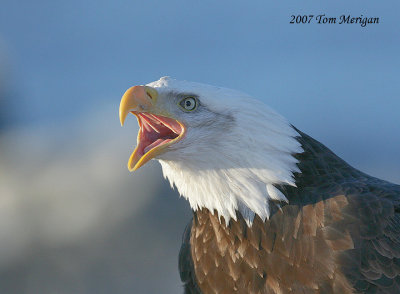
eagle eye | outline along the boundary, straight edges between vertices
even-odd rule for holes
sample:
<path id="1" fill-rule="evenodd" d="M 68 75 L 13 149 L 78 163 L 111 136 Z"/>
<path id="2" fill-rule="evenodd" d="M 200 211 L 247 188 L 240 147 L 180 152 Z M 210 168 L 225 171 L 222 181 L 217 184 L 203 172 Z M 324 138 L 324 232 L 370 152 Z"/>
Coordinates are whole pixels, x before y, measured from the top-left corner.
<path id="1" fill-rule="evenodd" d="M 188 111 L 192 111 L 196 109 L 197 107 L 197 102 L 196 98 L 192 97 L 186 97 L 180 101 L 179 104 L 183 109 L 183 110 Z"/>

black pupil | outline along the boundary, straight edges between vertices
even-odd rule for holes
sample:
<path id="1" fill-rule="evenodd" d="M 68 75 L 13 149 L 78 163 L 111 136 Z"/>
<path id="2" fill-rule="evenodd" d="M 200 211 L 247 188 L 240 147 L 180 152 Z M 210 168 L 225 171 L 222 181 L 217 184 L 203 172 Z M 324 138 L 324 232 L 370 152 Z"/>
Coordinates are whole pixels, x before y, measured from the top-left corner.
<path id="1" fill-rule="evenodd" d="M 192 101 L 191 100 L 187 100 L 186 103 L 185 103 L 188 108 L 190 108 L 192 104 Z"/>

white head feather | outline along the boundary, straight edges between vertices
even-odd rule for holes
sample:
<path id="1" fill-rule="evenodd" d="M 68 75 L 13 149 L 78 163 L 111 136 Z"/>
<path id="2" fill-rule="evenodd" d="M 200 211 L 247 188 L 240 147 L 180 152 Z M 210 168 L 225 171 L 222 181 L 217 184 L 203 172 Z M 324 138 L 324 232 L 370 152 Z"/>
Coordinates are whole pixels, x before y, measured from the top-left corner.
<path id="1" fill-rule="evenodd" d="M 248 95 L 234 90 L 185 81 L 179 81 L 164 77 L 147 85 L 157 89 L 160 95 L 171 93 L 188 93 L 197 95 L 202 108 L 192 113 L 185 113 L 176 118 L 185 123 L 187 130 L 185 138 L 175 144 L 170 146 L 170 150 L 158 157 L 162 167 L 164 177 L 168 179 L 172 187 L 176 186 L 180 194 L 189 201 L 191 207 L 194 211 L 205 207 L 211 212 L 217 211 L 219 217 L 224 217 L 226 225 L 231 218 L 236 219 L 236 211 L 240 211 L 247 222 L 250 226 L 256 213 L 263 220 L 269 217 L 269 200 L 287 201 L 286 197 L 273 185 L 285 184 L 295 186 L 293 172 L 299 172 L 294 155 L 303 151 L 300 144 L 295 138 L 298 134 L 287 120 L 261 102 L 252 98 Z"/>

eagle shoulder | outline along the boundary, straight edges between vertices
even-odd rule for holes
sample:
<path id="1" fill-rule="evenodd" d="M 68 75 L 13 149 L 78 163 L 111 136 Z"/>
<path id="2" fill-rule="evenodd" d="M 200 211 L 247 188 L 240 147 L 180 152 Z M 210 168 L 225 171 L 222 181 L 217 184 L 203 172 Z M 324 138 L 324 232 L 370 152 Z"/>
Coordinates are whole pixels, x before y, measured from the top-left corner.
<path id="1" fill-rule="evenodd" d="M 356 291 L 360 293 L 400 293 L 400 186 L 385 182 L 374 178 L 370 178 L 367 184 L 362 187 L 362 192 L 355 194 L 350 194 L 348 198 L 351 209 L 349 212 L 357 219 L 356 225 L 352 232 L 352 238 L 356 241 L 355 250 L 343 253 L 341 257 L 341 261 L 342 267 L 349 281 L 353 284 Z"/>

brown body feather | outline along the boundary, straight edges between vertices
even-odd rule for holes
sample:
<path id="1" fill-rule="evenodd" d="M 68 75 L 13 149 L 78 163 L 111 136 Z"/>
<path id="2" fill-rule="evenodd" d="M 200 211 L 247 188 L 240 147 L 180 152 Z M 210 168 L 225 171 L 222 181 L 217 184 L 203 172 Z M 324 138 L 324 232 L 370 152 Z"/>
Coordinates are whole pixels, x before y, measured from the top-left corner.
<path id="1" fill-rule="evenodd" d="M 278 187 L 289 200 L 289 204 L 283 205 L 281 209 L 271 203 L 273 210 L 270 218 L 264 222 L 256 216 L 251 227 L 248 227 L 239 212 L 237 221 L 232 220 L 226 227 L 224 220 L 220 223 L 216 212 L 212 213 L 205 209 L 194 212 L 193 220 L 188 226 L 184 234 L 179 263 L 181 278 L 184 283 L 185 293 L 261 293 L 271 293 L 275 294 L 296 293 L 400 293 L 400 186 L 371 177 L 351 167 L 318 142 L 302 133 L 299 139 L 305 152 L 298 155 L 300 173 L 296 174 L 296 187 L 282 186 Z"/>

